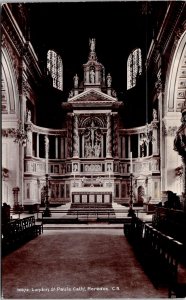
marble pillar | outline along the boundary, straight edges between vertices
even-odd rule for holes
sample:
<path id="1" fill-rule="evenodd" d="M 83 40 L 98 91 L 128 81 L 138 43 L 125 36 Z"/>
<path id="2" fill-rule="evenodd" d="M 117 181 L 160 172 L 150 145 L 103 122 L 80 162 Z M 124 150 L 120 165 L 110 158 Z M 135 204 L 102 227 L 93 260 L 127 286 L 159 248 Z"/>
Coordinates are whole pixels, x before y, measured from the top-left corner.
<path id="1" fill-rule="evenodd" d="M 36 147 L 36 157 L 39 157 L 39 133 L 37 133 Z"/>
<path id="2" fill-rule="evenodd" d="M 132 136 L 128 135 L 128 152 L 127 157 L 129 158 L 130 157 L 131 147 L 131 137 Z"/>
<path id="3" fill-rule="evenodd" d="M 63 159 L 64 157 L 64 139 L 65 138 L 61 137 L 61 153 L 60 158 Z"/>
<path id="4" fill-rule="evenodd" d="M 140 156 L 140 133 L 138 133 L 138 159 Z"/>
<path id="5" fill-rule="evenodd" d="M 55 139 L 55 158 L 58 159 L 59 158 L 58 155 L 58 136 L 56 136 Z"/>
<path id="6" fill-rule="evenodd" d="M 122 153 L 121 157 L 124 158 L 125 158 L 125 138 L 123 135 L 122 140 Z"/>

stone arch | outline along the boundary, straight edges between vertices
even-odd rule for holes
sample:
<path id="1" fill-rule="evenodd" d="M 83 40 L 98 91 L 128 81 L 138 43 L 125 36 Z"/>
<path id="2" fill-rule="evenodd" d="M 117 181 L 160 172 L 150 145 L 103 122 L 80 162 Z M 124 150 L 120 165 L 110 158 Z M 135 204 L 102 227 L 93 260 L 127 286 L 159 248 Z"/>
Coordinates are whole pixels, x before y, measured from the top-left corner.
<path id="1" fill-rule="evenodd" d="M 179 40 L 172 59 L 169 77 L 168 81 L 167 94 L 167 112 L 180 112 L 183 103 L 185 99 L 186 87 L 186 31 L 184 31 Z"/>
<path id="2" fill-rule="evenodd" d="M 12 61 L 8 52 L 5 48 L 2 48 L 2 61 L 1 59 L 2 67 L 2 76 L 1 80 L 2 98 L 2 113 L 11 114 L 18 114 L 18 87 L 17 80 L 14 69 Z"/>
<path id="3" fill-rule="evenodd" d="M 82 128 L 86 128 L 86 127 L 90 126 L 92 121 L 96 124 L 95 125 L 101 128 L 105 127 L 104 122 L 105 121 L 101 120 L 103 119 L 97 116 L 89 116 L 83 120 L 82 125 L 81 123 Z"/>
<path id="4" fill-rule="evenodd" d="M 176 182 L 175 170 L 182 164 L 181 158 L 175 150 L 174 152 L 174 141 L 175 135 L 177 130 L 181 124 L 181 108 L 183 103 L 185 99 L 186 87 L 186 31 L 184 31 L 180 37 L 176 45 L 172 51 L 172 55 L 170 61 L 169 73 L 167 73 L 166 88 L 167 86 L 164 101 L 164 105 L 165 111 L 163 115 L 163 122 L 162 124 L 164 129 L 162 139 L 162 153 L 161 162 L 162 160 L 161 169 L 161 186 L 163 192 L 169 190 L 175 193 L 180 194 L 180 189 L 178 189 Z"/>

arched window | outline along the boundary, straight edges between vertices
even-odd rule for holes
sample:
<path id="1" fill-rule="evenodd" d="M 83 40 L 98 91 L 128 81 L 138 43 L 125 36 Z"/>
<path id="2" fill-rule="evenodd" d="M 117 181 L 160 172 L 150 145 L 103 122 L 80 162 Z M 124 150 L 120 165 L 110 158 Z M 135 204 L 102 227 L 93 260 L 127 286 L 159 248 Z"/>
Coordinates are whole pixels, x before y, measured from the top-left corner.
<path id="1" fill-rule="evenodd" d="M 53 80 L 53 87 L 59 89 L 59 90 L 63 90 L 63 65 L 61 57 L 54 51 L 53 50 L 49 50 L 47 54 L 47 69 L 49 72 Z"/>
<path id="2" fill-rule="evenodd" d="M 142 71 L 142 60 L 141 49 L 137 48 L 138 49 L 133 50 L 130 54 L 128 58 L 127 65 L 127 89 L 129 89 L 135 86 L 136 84 L 136 80 L 139 75 L 141 75 Z"/>

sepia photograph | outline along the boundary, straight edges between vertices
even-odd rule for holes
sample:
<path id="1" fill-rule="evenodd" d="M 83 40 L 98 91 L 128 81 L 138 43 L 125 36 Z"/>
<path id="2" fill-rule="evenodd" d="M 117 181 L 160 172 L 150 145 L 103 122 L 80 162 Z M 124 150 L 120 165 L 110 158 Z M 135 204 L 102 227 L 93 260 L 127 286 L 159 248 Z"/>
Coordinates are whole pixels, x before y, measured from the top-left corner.
<path id="1" fill-rule="evenodd" d="M 2 164 L 1 189 L 1 299 L 8 299 L 151 299 L 186 298 L 186 1 L 58 1 L 40 2 L 36 1 L 12 2 L 1 3 L 1 140 Z"/>

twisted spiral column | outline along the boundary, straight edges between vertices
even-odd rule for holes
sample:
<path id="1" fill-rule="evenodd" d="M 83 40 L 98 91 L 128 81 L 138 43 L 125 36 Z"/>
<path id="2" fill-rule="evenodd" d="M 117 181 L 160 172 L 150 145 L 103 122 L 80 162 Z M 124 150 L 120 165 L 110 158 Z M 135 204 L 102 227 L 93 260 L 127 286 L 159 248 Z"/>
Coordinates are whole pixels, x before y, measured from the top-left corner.
<path id="1" fill-rule="evenodd" d="M 67 124 L 67 145 L 68 145 L 66 149 L 67 151 L 67 156 L 68 158 L 71 157 L 72 153 L 72 129 L 73 131 L 72 126 L 72 115 L 70 114 L 68 115 Z"/>
<path id="2" fill-rule="evenodd" d="M 73 157 L 78 157 L 79 155 L 79 144 L 78 129 L 78 116 L 76 115 L 74 115 L 74 120 L 73 135 Z"/>
<path id="3" fill-rule="evenodd" d="M 118 157 L 118 119 L 116 115 L 114 118 L 114 148 L 113 146 L 114 150 L 114 156 L 117 157 Z"/>
<path id="4" fill-rule="evenodd" d="M 111 114 L 108 114 L 107 117 L 107 130 L 106 141 L 106 145 L 107 149 L 106 150 L 106 157 L 111 158 L 112 156 L 112 148 L 111 150 L 112 144 L 111 129 Z"/>

